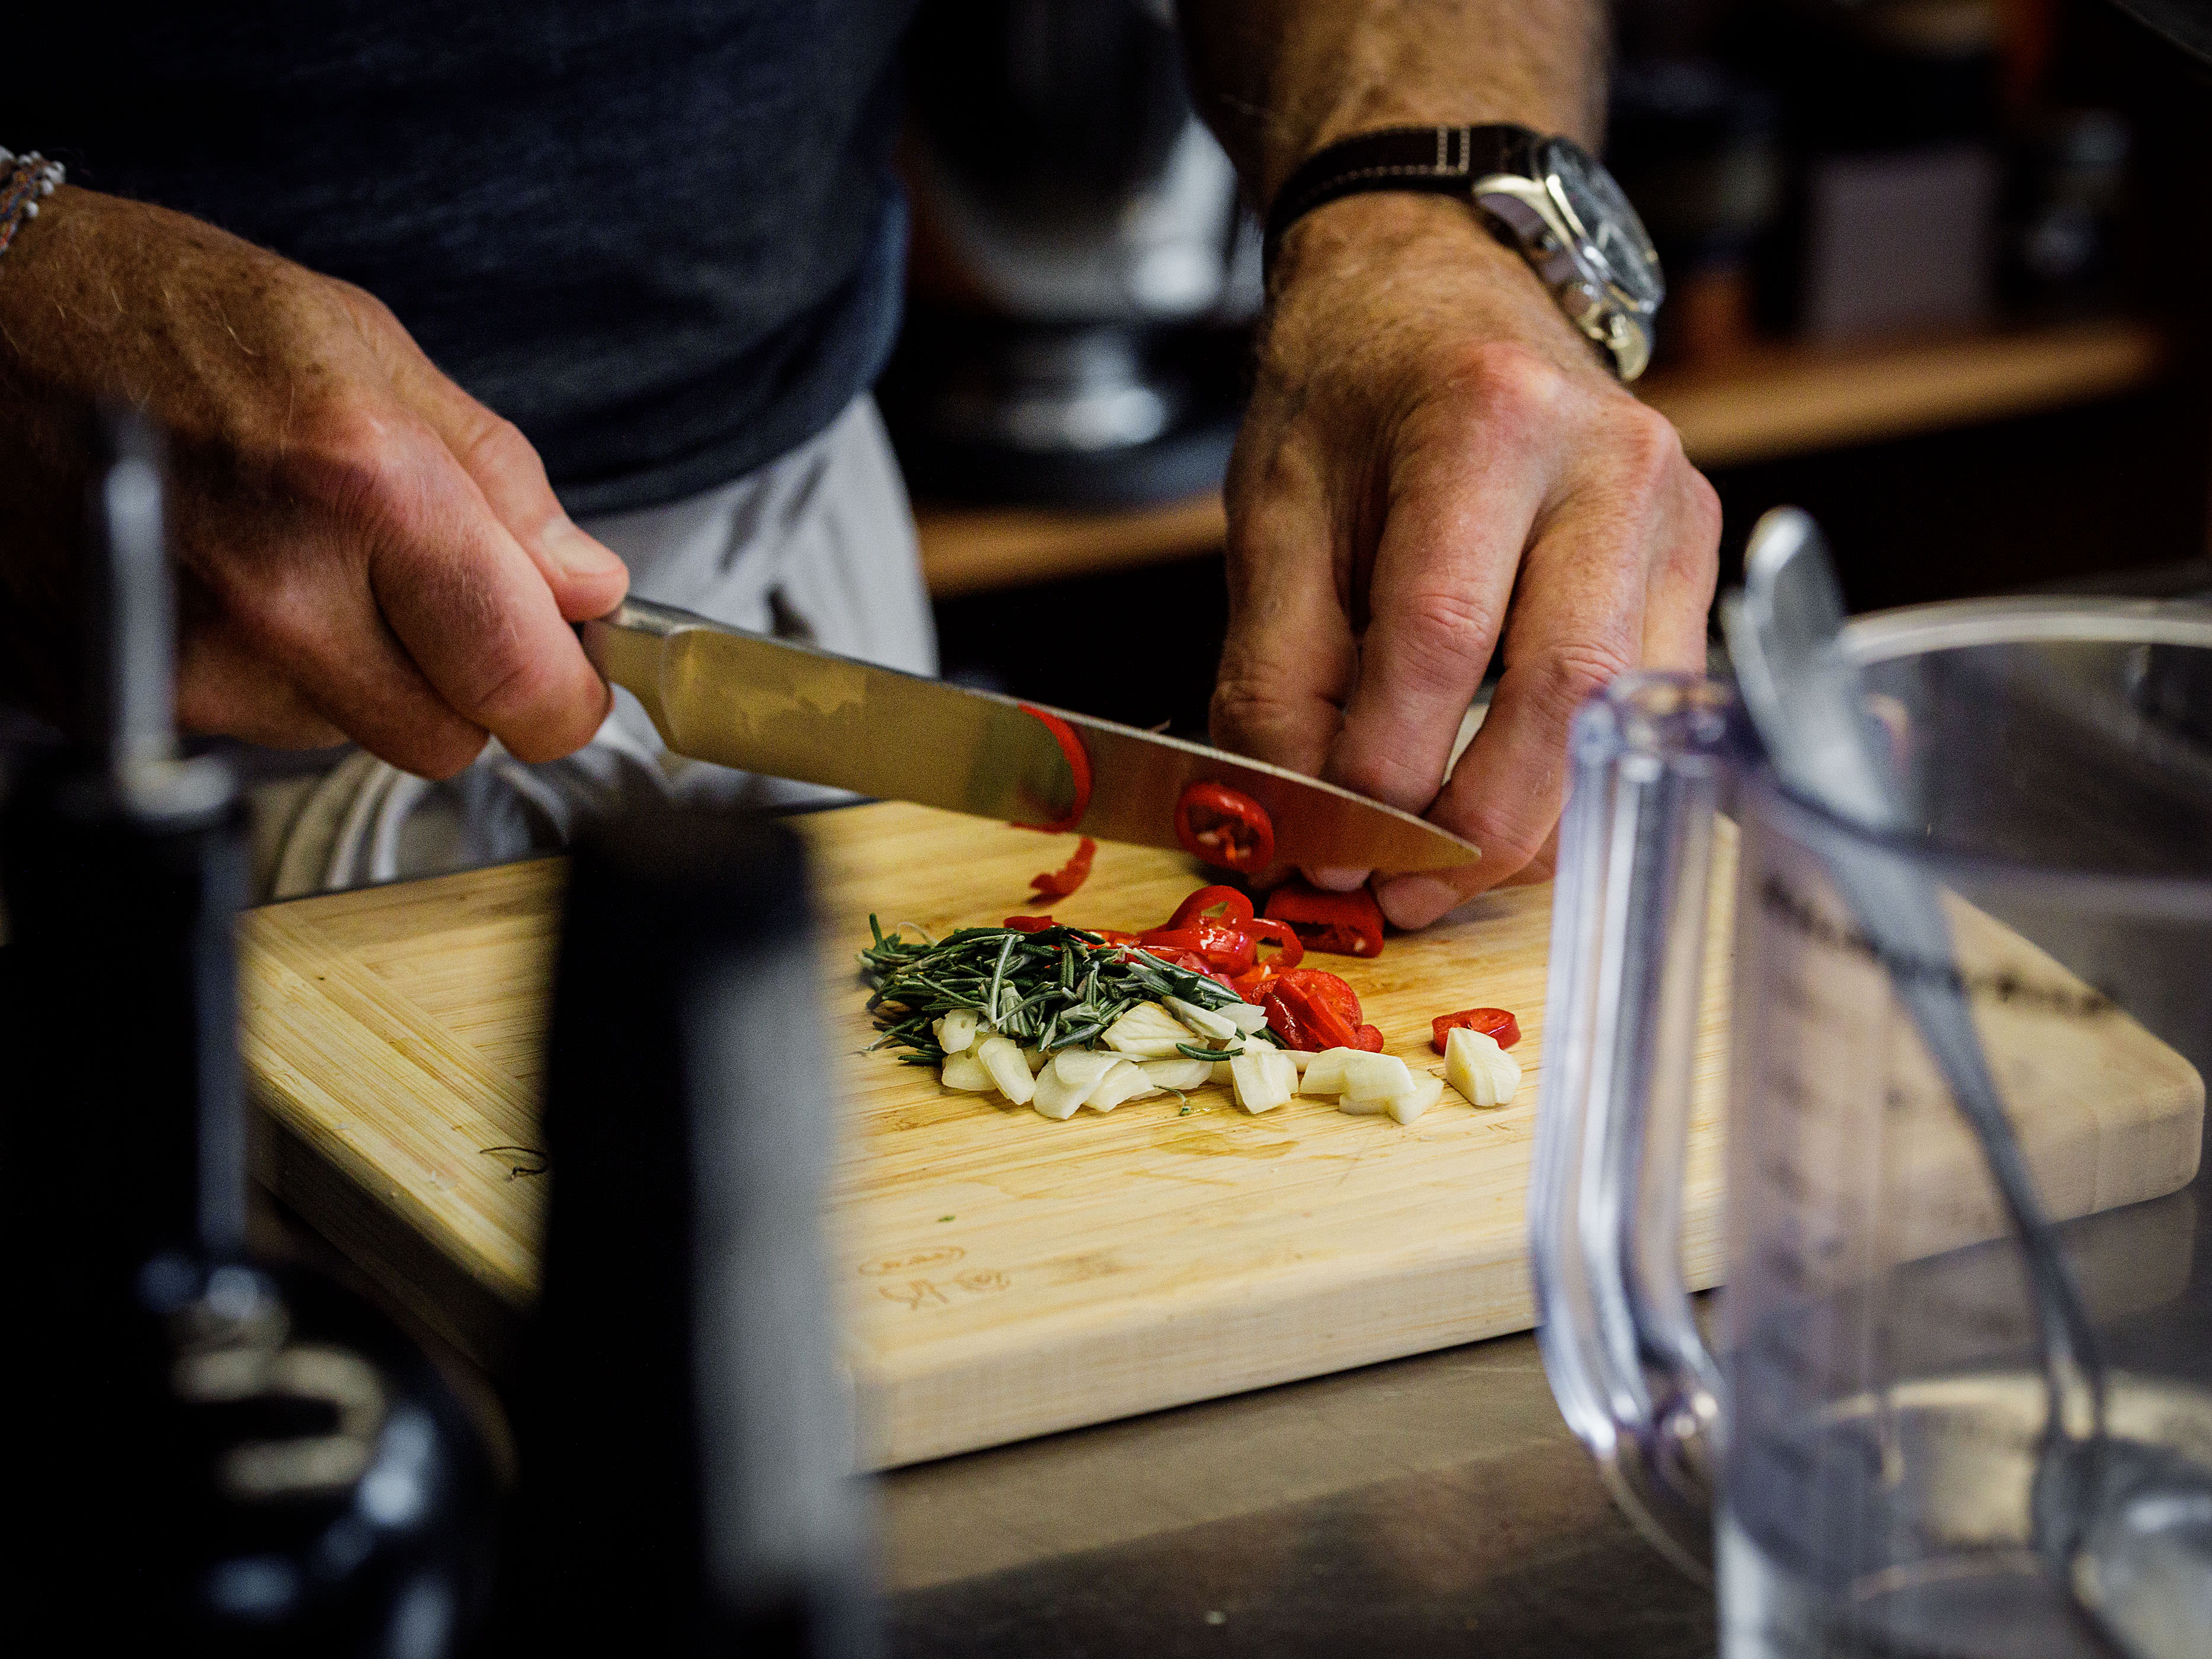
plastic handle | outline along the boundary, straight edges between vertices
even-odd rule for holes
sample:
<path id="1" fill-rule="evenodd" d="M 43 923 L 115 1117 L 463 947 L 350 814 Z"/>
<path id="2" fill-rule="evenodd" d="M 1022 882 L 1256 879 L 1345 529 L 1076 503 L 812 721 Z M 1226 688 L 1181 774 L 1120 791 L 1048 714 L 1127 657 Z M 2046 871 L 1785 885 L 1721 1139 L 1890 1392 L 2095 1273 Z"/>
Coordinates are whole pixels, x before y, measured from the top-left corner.
<path id="1" fill-rule="evenodd" d="M 1723 1382 L 1696 1328 L 1680 1264 L 1680 1202 L 1718 805 L 1745 738 L 1731 693 L 1696 677 L 1651 673 L 1626 676 L 1582 708 L 1571 726 L 1570 792 L 1560 831 L 1530 1217 L 1532 1260 L 1546 1370 L 1567 1423 L 1591 1450 L 1622 1509 L 1670 1558 L 1695 1575 L 1710 1570 L 1712 1477 L 1723 1425 Z"/>

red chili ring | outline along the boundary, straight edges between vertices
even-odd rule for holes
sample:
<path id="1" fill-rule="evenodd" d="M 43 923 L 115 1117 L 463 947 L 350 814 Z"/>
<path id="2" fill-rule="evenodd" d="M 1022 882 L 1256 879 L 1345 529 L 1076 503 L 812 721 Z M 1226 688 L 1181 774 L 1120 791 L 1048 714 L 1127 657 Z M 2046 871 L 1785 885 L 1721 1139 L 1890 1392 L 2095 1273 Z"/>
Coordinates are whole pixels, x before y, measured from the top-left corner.
<path id="1" fill-rule="evenodd" d="M 1074 799 L 1066 815 L 1045 824 L 1023 826 L 1049 833 L 1066 833 L 1076 828 L 1087 811 L 1092 789 L 1092 774 L 1087 751 L 1079 737 L 1066 721 L 1054 714 L 1024 702 L 1018 705 L 1021 711 L 1037 720 L 1055 739 L 1068 765 L 1074 781 Z"/>

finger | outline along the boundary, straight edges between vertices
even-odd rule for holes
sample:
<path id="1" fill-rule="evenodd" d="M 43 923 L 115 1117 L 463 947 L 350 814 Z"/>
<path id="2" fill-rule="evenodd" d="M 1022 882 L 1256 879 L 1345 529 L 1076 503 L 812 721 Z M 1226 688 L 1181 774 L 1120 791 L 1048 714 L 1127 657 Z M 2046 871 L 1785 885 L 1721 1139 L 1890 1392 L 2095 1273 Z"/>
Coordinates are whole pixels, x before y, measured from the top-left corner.
<path id="1" fill-rule="evenodd" d="M 1267 459 L 1266 476 L 1249 490 L 1232 489 L 1232 499 L 1249 501 L 1231 524 L 1229 556 L 1230 619 L 1210 710 L 1209 729 L 1216 745 L 1309 775 L 1318 775 L 1341 722 L 1341 707 L 1356 674 L 1356 650 L 1338 579 L 1339 536 L 1318 475 L 1302 452 L 1288 448 Z"/>
<path id="2" fill-rule="evenodd" d="M 180 642 L 178 667 L 177 716 L 181 729 L 198 733 L 229 736 L 273 749 L 306 749 L 331 746 L 345 741 L 345 734 L 303 697 L 290 680 L 227 629 L 208 628 L 188 632 Z"/>
<path id="3" fill-rule="evenodd" d="M 216 730 L 291 746 L 281 733 L 289 726 L 306 736 L 310 719 L 335 730 L 401 769 L 431 779 L 449 776 L 467 765 L 483 749 L 485 732 L 460 716 L 435 690 L 391 632 L 355 566 L 308 545 L 280 574 L 264 570 L 252 595 L 234 595 L 216 618 L 189 630 L 180 668 L 179 717 L 196 729 Z M 274 735 L 264 738 L 247 727 L 263 720 Z"/>
<path id="4" fill-rule="evenodd" d="M 1683 477 L 1662 550 L 1650 569 L 1640 656 L 1642 667 L 1696 673 L 1705 672 L 1711 612 L 1717 577 L 1721 511 L 1716 493 L 1702 476 L 1690 471 Z"/>
<path id="5" fill-rule="evenodd" d="M 1369 623 L 1361 643 L 1358 681 L 1327 766 L 1328 778 L 1406 811 L 1425 811 L 1442 787 L 1455 740 L 1488 666 L 1536 517 L 1554 483 L 1553 404 L 1568 394 L 1559 374 L 1522 352 L 1489 355 L 1468 397 L 1444 406 L 1426 432 L 1410 428 L 1391 471 L 1388 508 L 1368 588 Z"/>
<path id="6" fill-rule="evenodd" d="M 398 641 L 444 702 L 460 716 L 495 734 L 519 759 L 538 763 L 570 753 L 590 739 L 611 707 L 611 693 L 591 665 L 532 559 L 486 509 L 480 492 L 440 448 L 435 454 L 393 459 L 389 500 L 396 509 L 374 545 L 368 569 L 376 604 Z"/>
<path id="7" fill-rule="evenodd" d="M 629 574 L 620 557 L 572 523 L 550 488 L 541 458 L 516 426 L 489 410 L 440 372 L 386 312 L 389 333 L 374 319 L 368 325 L 400 398 L 434 430 L 480 489 L 493 514 L 529 556 L 553 594 L 562 616 L 571 622 L 604 616 L 617 605 L 627 590 Z"/>
<path id="8" fill-rule="evenodd" d="M 1534 860 L 1555 827 L 1565 778 L 1567 722 L 1588 696 L 1637 662 L 1640 651 L 1646 586 L 1638 524 L 1617 512 L 1589 510 L 1564 509 L 1531 553 L 1506 641 L 1504 668 L 1486 720 L 1429 816 L 1483 849 L 1483 863 L 1455 881 L 1431 876 L 1406 876 L 1382 884 L 1376 894 L 1387 917 L 1401 927 L 1425 927 L 1473 892 L 1504 883 Z"/>

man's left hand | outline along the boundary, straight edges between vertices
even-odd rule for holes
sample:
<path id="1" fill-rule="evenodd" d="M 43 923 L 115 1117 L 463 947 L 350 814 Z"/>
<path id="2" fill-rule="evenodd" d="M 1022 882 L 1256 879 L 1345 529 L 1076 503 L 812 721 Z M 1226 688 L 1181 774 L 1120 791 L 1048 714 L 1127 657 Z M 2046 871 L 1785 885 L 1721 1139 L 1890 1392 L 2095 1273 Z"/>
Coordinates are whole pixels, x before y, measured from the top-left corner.
<path id="1" fill-rule="evenodd" d="M 1620 672 L 1642 666 L 1702 671 L 1717 565 L 1720 507 L 1668 422 L 1619 385 L 1518 255 L 1492 240 L 1467 206 L 1439 198 L 1372 193 L 1316 209 L 1285 235 L 1260 343 L 1256 385 L 1228 478 L 1231 621 L 1211 717 L 1216 742 L 1419 812 L 1481 848 L 1484 862 L 1462 875 L 1402 875 L 1377 884 L 1384 913 L 1400 927 L 1424 927 L 1477 890 L 1548 874 L 1565 772 L 1567 723 L 1582 701 Z M 1487 720 L 1448 779 L 1450 749 L 1495 653 L 1503 666 Z M 1367 872 L 1310 872 L 1331 886 L 1356 885 Z"/>

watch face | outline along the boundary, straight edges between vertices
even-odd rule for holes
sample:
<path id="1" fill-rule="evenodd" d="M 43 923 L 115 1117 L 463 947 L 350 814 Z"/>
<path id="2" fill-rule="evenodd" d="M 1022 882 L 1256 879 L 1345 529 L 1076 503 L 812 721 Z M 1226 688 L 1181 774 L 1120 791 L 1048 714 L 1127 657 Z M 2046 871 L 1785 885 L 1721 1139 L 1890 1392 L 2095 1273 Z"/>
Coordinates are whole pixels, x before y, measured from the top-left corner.
<path id="1" fill-rule="evenodd" d="M 1547 141 L 1538 155 L 1539 168 L 1550 191 L 1583 238 L 1580 252 L 1599 268 L 1595 271 L 1636 312 L 1647 316 L 1659 306 L 1665 290 L 1657 256 L 1638 215 L 1608 173 L 1577 145 L 1562 138 Z"/>

